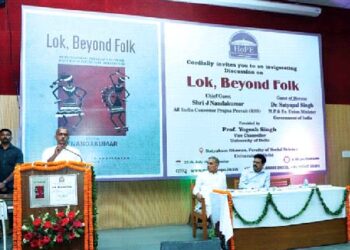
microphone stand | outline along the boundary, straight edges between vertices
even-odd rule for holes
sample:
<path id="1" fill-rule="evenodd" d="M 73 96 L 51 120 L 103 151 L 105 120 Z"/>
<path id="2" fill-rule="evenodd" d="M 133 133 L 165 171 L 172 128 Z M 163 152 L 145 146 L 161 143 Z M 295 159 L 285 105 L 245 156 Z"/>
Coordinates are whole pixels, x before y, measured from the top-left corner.
<path id="1" fill-rule="evenodd" d="M 83 160 L 81 156 L 79 156 L 81 155 L 73 151 L 68 149 L 66 147 L 62 149 L 69 151 L 68 152 L 72 153 L 80 158 L 80 162 L 83 162 Z"/>

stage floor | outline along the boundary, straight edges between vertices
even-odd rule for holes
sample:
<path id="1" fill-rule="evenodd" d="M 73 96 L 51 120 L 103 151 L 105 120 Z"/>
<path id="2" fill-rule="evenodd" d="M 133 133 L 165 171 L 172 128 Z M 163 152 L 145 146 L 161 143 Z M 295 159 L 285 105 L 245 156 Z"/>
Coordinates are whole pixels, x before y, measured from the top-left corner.
<path id="1" fill-rule="evenodd" d="M 162 226 L 128 229 L 99 230 L 99 243 L 98 250 L 135 250 L 139 249 L 146 250 L 159 250 L 161 241 L 187 241 L 202 240 L 202 231 L 198 230 L 196 239 L 192 239 L 192 228 L 188 225 L 171 225 L 167 226 Z M 297 249 L 300 250 L 350 250 L 350 243 L 347 244 L 341 244 L 317 247 Z M 7 249 L 12 250 L 12 237 L 7 237 L 8 245 Z M 0 250 L 3 250 L 3 242 L 0 238 Z"/>

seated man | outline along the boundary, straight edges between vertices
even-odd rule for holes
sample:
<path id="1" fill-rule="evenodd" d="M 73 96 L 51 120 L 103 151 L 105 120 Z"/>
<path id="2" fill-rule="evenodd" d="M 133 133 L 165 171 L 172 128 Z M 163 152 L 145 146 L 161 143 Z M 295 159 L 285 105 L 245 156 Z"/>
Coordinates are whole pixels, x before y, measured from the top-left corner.
<path id="1" fill-rule="evenodd" d="M 239 188 L 242 189 L 252 189 L 265 188 L 269 188 L 270 186 L 270 173 L 262 168 L 264 167 L 264 166 L 266 162 L 266 159 L 264 155 L 260 154 L 256 154 L 255 156 L 254 154 L 253 168 L 249 167 L 244 170 L 241 175 L 239 183 Z"/>
<path id="2" fill-rule="evenodd" d="M 218 172 L 219 160 L 217 157 L 212 156 L 208 158 L 208 160 L 207 167 L 208 171 L 203 172 L 198 175 L 197 177 L 195 186 L 193 190 L 193 194 L 196 195 L 198 200 L 199 200 L 204 197 L 206 204 L 206 208 L 208 218 L 209 217 L 211 213 L 211 209 L 209 196 L 210 192 L 214 189 L 221 189 L 226 190 L 227 188 L 226 177 L 224 173 L 220 172 Z M 199 207 L 196 208 L 199 209 Z"/>

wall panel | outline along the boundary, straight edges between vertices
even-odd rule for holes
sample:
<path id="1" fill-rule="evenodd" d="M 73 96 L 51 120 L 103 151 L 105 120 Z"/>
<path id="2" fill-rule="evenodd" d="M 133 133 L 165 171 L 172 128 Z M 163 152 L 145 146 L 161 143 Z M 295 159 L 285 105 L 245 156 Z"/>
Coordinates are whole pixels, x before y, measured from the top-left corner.
<path id="1" fill-rule="evenodd" d="M 184 224 L 188 222 L 190 210 L 190 179 L 186 180 L 174 180 L 123 182 L 98 182 L 98 203 L 99 215 L 98 219 L 100 228 L 110 228 L 139 227 L 166 224 Z"/>
<path id="2" fill-rule="evenodd" d="M 12 143 L 17 146 L 21 145 L 20 144 L 19 135 L 19 106 L 18 97 L 13 95 L 0 95 L 0 128 L 8 128 L 12 131 L 13 135 L 13 138 Z"/>
<path id="3" fill-rule="evenodd" d="M 328 170 L 327 179 L 329 184 L 344 186 L 350 183 L 350 158 L 342 158 L 342 150 L 350 150 L 350 106 L 348 105 L 326 105 L 326 124 L 327 134 L 326 138 L 327 144 L 327 162 Z"/>

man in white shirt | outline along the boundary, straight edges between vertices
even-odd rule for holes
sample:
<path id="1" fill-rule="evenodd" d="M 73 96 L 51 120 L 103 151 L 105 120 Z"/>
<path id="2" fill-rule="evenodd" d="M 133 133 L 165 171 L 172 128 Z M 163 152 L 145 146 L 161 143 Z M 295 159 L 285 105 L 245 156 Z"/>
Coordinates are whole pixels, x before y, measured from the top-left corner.
<path id="1" fill-rule="evenodd" d="M 264 155 L 260 154 L 255 154 L 254 157 L 253 164 L 253 168 L 250 167 L 244 170 L 241 175 L 239 183 L 239 188 L 242 189 L 250 189 L 269 188 L 270 186 L 270 173 L 267 171 L 263 169 L 266 162 L 266 159 Z"/>
<path id="2" fill-rule="evenodd" d="M 68 146 L 69 134 L 68 129 L 64 128 L 57 128 L 55 138 L 57 142 L 57 145 L 52 147 L 46 148 L 42 154 L 42 161 L 46 162 L 63 161 L 77 161 L 81 162 L 82 160 L 81 154 L 80 154 L 79 150 L 73 147 Z"/>
<path id="3" fill-rule="evenodd" d="M 209 196 L 213 189 L 217 189 L 226 190 L 227 186 L 226 177 L 224 173 L 218 172 L 219 162 L 219 158 L 212 156 L 208 158 L 207 169 L 209 170 L 201 173 L 197 177 L 195 186 L 193 190 L 193 194 L 197 196 L 197 199 L 205 198 L 207 216 L 209 217 L 211 214 L 211 206 Z"/>

